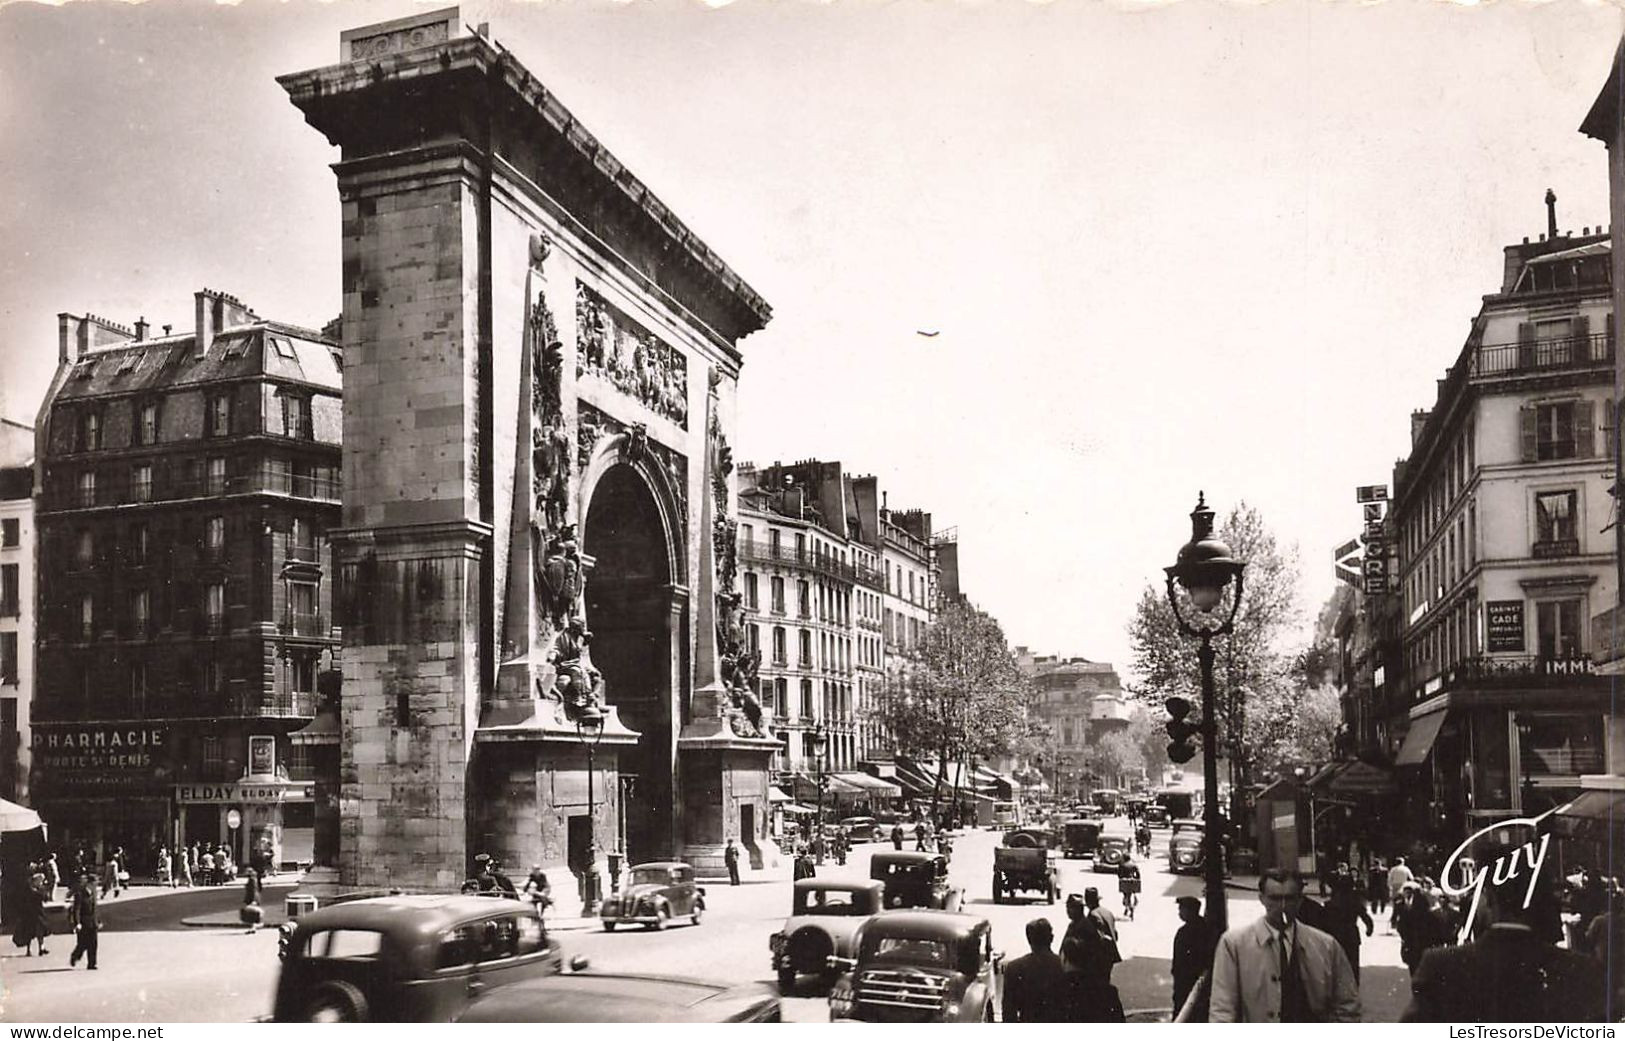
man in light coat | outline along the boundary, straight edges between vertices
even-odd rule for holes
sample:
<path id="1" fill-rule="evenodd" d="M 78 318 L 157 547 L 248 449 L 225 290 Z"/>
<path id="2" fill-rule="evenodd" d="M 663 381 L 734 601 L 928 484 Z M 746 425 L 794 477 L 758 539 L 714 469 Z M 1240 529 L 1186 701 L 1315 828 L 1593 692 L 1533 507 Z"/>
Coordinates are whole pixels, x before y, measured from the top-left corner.
<path id="1" fill-rule="evenodd" d="M 1227 931 L 1220 940 L 1214 957 L 1209 1022 L 1360 1022 L 1359 992 L 1349 962 L 1340 945 L 1330 935 L 1296 920 L 1304 889 L 1301 876 L 1274 868 L 1260 879 L 1260 899 L 1266 914 L 1254 923 Z"/>

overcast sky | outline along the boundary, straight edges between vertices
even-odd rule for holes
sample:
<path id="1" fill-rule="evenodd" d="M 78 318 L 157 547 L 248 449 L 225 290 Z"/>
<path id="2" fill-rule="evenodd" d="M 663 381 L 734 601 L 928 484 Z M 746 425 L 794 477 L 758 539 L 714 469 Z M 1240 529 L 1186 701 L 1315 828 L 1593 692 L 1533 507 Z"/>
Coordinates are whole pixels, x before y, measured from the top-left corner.
<path id="1" fill-rule="evenodd" d="M 1606 151 L 1575 130 L 1604 82 L 1621 27 L 1617 8 L 1572 2 L 1465 7 L 1430 2 L 1137 5 L 989 3 L 464 4 L 690 227 L 773 304 L 772 324 L 746 341 L 737 457 L 762 463 L 817 457 L 880 476 L 893 506 L 929 509 L 939 529 L 958 527 L 965 590 L 1002 620 L 1013 645 L 1126 663 L 1132 605 L 1183 543 L 1198 488 L 1221 512 L 1245 498 L 1302 554 L 1306 618 L 1333 589 L 1331 550 L 1359 529 L 1355 485 L 1386 482 L 1408 446 L 1408 413 L 1430 404 L 1484 294 L 1498 289 L 1504 245 L 1545 231 L 1543 192 L 1555 188 L 1563 230 L 1607 223 Z M 274 76 L 336 62 L 340 30 L 445 5 L 351 0 L 223 5 L 158 1 L 141 4 L 7 5 L 0 21 L 0 411 L 31 421 L 56 360 L 57 311 L 189 326 L 195 289 L 225 289 L 268 317 L 318 327 L 340 312 L 339 223 L 332 150 L 286 99 Z"/>

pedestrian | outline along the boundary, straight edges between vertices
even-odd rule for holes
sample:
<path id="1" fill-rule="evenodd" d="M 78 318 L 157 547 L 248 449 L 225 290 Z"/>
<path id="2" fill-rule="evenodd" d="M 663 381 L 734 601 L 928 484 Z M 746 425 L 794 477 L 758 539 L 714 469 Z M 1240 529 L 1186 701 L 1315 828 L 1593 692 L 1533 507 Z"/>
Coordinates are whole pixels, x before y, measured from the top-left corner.
<path id="1" fill-rule="evenodd" d="M 531 902 L 538 919 L 542 919 L 548 906 L 552 903 L 550 884 L 540 864 L 534 864 L 522 891 L 523 896 Z"/>
<path id="2" fill-rule="evenodd" d="M 727 841 L 724 852 L 724 860 L 728 875 L 730 886 L 740 886 L 739 859 L 740 855 L 738 846 L 731 836 Z"/>
<path id="3" fill-rule="evenodd" d="M 1046 1023 L 1065 1022 L 1066 967 L 1061 958 L 1052 951 L 1053 928 L 1047 919 L 1037 918 L 1026 924 L 1025 931 L 1030 952 L 1011 961 L 1004 969 L 1002 1014 L 1004 1023 Z"/>
<path id="4" fill-rule="evenodd" d="M 62 877 L 55 852 L 49 852 L 43 865 L 48 885 L 46 896 L 46 902 L 54 902 L 56 889 L 61 885 Z"/>
<path id="5" fill-rule="evenodd" d="M 204 886 L 213 886 L 219 884 L 216 876 L 215 857 L 211 850 L 205 849 L 200 856 L 200 878 Z"/>
<path id="6" fill-rule="evenodd" d="M 198 843 L 193 842 L 187 852 L 190 872 L 198 885 L 207 885 L 207 878 L 201 874 L 201 851 Z"/>
<path id="7" fill-rule="evenodd" d="M 1120 894 L 1123 902 L 1124 916 L 1131 921 L 1135 915 L 1135 910 L 1141 890 L 1142 881 L 1140 869 L 1131 856 L 1125 855 L 1118 871 Z"/>
<path id="8" fill-rule="evenodd" d="M 107 857 L 102 867 L 101 896 L 106 897 L 110 891 L 115 899 L 119 894 L 121 866 L 116 852 L 111 852 Z"/>
<path id="9" fill-rule="evenodd" d="M 176 848 L 174 858 L 175 872 L 181 885 L 187 888 L 193 887 L 193 874 L 190 859 L 184 846 Z"/>
<path id="10" fill-rule="evenodd" d="M 1322 928 L 1338 942 L 1348 960 L 1357 985 L 1360 977 L 1360 964 L 1359 951 L 1361 943 L 1359 927 L 1363 922 L 1367 938 L 1374 933 L 1374 924 L 1356 888 L 1352 875 L 1345 872 L 1333 877 L 1331 894 L 1325 905 Z"/>
<path id="11" fill-rule="evenodd" d="M 478 883 L 478 893 L 494 893 L 499 889 L 491 865 L 491 856 L 486 853 L 481 853 L 475 856 L 475 872 L 474 877 Z"/>
<path id="12" fill-rule="evenodd" d="M 900 821 L 893 823 L 890 837 L 895 850 L 901 851 L 903 847 L 904 837 L 904 831 Z"/>
<path id="13" fill-rule="evenodd" d="M 1122 1022 L 1123 1018 L 1120 998 L 1110 980 L 1113 965 L 1120 959 L 1114 939 L 1109 939 L 1101 932 L 1099 920 L 1091 917 L 1087 903 L 1075 894 L 1068 897 L 1067 908 L 1069 923 L 1061 948 L 1061 957 L 1066 968 L 1063 1018 L 1068 1022 Z"/>
<path id="14" fill-rule="evenodd" d="M 916 822 L 914 826 L 914 832 L 916 843 L 916 851 L 926 851 L 926 843 L 927 825 L 923 819 Z"/>
<path id="15" fill-rule="evenodd" d="M 157 882 L 160 886 L 174 888 L 175 883 L 171 873 L 170 855 L 166 847 L 158 847 L 156 860 Z"/>
<path id="16" fill-rule="evenodd" d="M 244 872 L 245 883 L 244 888 L 243 904 L 240 910 L 240 918 L 249 928 L 250 933 L 257 932 L 263 922 L 263 911 L 260 902 L 262 887 L 259 873 L 252 867 L 247 867 Z"/>
<path id="17" fill-rule="evenodd" d="M 1413 880 L 1404 884 L 1391 914 L 1391 920 L 1401 939 L 1401 959 L 1413 976 L 1427 950 L 1453 942 L 1446 917 L 1433 902 L 1429 892 L 1424 890 L 1419 882 Z"/>
<path id="18" fill-rule="evenodd" d="M 506 896 L 517 899 L 518 893 L 514 884 L 502 869 L 502 864 L 498 858 L 492 857 L 489 862 L 491 875 L 497 891 Z"/>
<path id="19" fill-rule="evenodd" d="M 99 933 L 97 880 L 93 873 L 86 872 L 83 876 L 69 909 L 69 919 L 76 935 L 76 945 L 70 956 L 70 967 L 76 966 L 81 955 L 86 958 L 88 970 L 97 970 L 98 943 Z"/>
<path id="20" fill-rule="evenodd" d="M 1360 1022 L 1359 991 L 1346 957 L 1333 937 L 1297 919 L 1303 895 L 1303 881 L 1299 874 L 1272 868 L 1260 878 L 1260 900 L 1266 913 L 1253 923 L 1230 930 L 1219 939 L 1214 959 L 1209 1021 L 1225 1023 L 1314 1022 Z"/>
<path id="21" fill-rule="evenodd" d="M 1544 942 L 1532 921 L 1532 910 L 1523 908 L 1524 885 L 1486 885 L 1482 889 L 1482 909 L 1490 924 L 1476 940 L 1458 947 L 1443 946 L 1427 950 L 1412 973 L 1412 1000 L 1401 1017 L 1404 1022 L 1493 1023 L 1508 1022 L 1604 1022 L 1607 1015 L 1608 988 L 1603 965 L 1593 960 Z"/>
<path id="22" fill-rule="evenodd" d="M 1367 894 L 1373 913 L 1380 913 L 1387 909 L 1389 902 L 1389 895 L 1387 881 L 1387 869 L 1380 858 L 1373 857 L 1367 873 Z"/>
<path id="23" fill-rule="evenodd" d="M 1198 981 L 1211 968 L 1216 939 L 1211 928 L 1200 912 L 1200 899 L 1193 896 L 1176 897 L 1179 918 L 1183 924 L 1176 932 L 1173 942 L 1171 969 L 1173 980 L 1172 1006 L 1175 1016 L 1182 1009 Z"/>
<path id="24" fill-rule="evenodd" d="M 1402 856 L 1396 856 L 1387 876 L 1387 883 L 1389 902 L 1394 909 L 1390 914 L 1390 930 L 1397 931 L 1397 925 L 1393 920 L 1393 914 L 1397 911 L 1398 899 L 1405 884 L 1414 880 L 1414 875 L 1406 863 L 1406 859 Z"/>
<path id="25" fill-rule="evenodd" d="M 45 908 L 48 879 L 41 864 L 32 865 L 28 884 L 18 891 L 20 910 L 16 928 L 13 935 L 14 945 L 25 949 L 25 956 L 33 956 L 33 946 L 37 943 L 41 956 L 49 953 L 45 945 L 49 932 Z"/>
<path id="26" fill-rule="evenodd" d="M 1102 905 L 1098 889 L 1094 887 L 1087 887 L 1084 894 L 1084 903 L 1087 910 L 1087 918 L 1091 922 L 1100 938 L 1106 944 L 1110 956 L 1106 971 L 1106 981 L 1110 982 L 1111 967 L 1122 960 L 1118 947 L 1119 939 L 1115 915 L 1106 907 Z"/>

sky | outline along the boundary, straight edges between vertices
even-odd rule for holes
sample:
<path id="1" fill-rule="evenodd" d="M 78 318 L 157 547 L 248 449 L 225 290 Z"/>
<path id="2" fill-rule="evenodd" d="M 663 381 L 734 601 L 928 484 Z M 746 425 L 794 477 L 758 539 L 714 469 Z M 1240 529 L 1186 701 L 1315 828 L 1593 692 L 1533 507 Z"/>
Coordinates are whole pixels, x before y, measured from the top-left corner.
<path id="1" fill-rule="evenodd" d="M 1356 485 L 1385 483 L 1408 448 L 1410 411 L 1429 407 L 1484 295 L 1499 289 L 1503 246 L 1545 231 L 1544 191 L 1554 189 L 1563 231 L 1608 222 L 1606 150 L 1576 130 L 1603 85 L 1622 26 L 1619 7 L 1569 0 L 1540 4 L 1357 3 L 855 2 L 464 3 L 464 22 L 483 22 L 598 138 L 774 307 L 772 322 L 745 340 L 736 458 L 764 464 L 816 457 L 879 476 L 893 508 L 925 508 L 939 530 L 957 528 L 964 591 L 1000 619 L 1013 646 L 1128 665 L 1133 605 L 1185 542 L 1198 489 L 1220 513 L 1245 500 L 1301 555 L 1305 624 L 1333 590 L 1332 549 L 1359 531 Z M 340 30 L 449 5 L 370 0 L 149 3 L 5 4 L 0 14 L 0 414 L 31 421 L 56 363 L 58 311 L 189 327 L 194 290 L 227 290 L 267 317 L 318 328 L 341 310 L 336 153 L 289 102 L 273 77 L 337 62 Z"/>

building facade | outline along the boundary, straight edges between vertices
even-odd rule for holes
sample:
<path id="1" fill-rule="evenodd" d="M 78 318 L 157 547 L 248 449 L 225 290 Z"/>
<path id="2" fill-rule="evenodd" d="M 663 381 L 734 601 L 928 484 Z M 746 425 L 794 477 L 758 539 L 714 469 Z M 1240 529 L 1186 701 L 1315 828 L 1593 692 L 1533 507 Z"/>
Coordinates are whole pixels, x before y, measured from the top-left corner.
<path id="1" fill-rule="evenodd" d="M 516 58 L 449 9 L 342 33 L 338 64 L 279 78 L 306 120 L 342 151 L 337 170 L 343 229 L 345 395 L 342 532 L 337 536 L 343 633 L 340 877 L 344 883 L 456 886 L 483 850 L 508 863 L 566 867 L 583 879 L 602 874 L 610 850 L 633 862 L 671 857 L 718 869 L 726 840 L 738 838 L 756 865 L 769 818 L 768 763 L 778 746 L 759 702 L 736 591 L 737 512 L 731 451 L 742 340 L 769 320 L 769 306 L 598 142 Z"/>
<path id="2" fill-rule="evenodd" d="M 124 848 L 135 866 L 148 869 L 157 844 L 229 842 L 242 863 L 255 856 L 289 864 L 313 859 L 315 799 L 309 762 L 288 736 L 314 718 L 318 670 L 331 648 L 333 569 L 328 535 L 338 520 L 341 369 L 337 345 L 313 331 L 262 319 L 233 297 L 206 290 L 195 294 L 192 330 L 153 338 L 144 320 L 128 328 L 94 316 L 60 315 L 59 366 L 39 414 L 36 435 L 39 567 L 51 580 L 41 586 L 32 728 L 34 802 L 62 847 Z"/>
<path id="3" fill-rule="evenodd" d="M 1487 297 L 1432 409 L 1412 416 L 1412 454 L 1396 467 L 1385 532 L 1398 545 L 1397 587 L 1388 613 L 1396 638 L 1387 643 L 1383 610 L 1373 613 L 1377 649 L 1370 718 L 1354 718 L 1409 777 L 1411 829 L 1448 849 L 1465 834 L 1507 816 L 1535 816 L 1575 797 L 1582 776 L 1611 770 L 1622 753 L 1617 733 L 1610 735 L 1610 680 L 1597 674 L 1591 658 L 1590 618 L 1617 601 L 1609 446 L 1615 354 L 1610 245 L 1604 234 L 1558 234 L 1554 198 L 1548 193 L 1548 235 L 1507 248 L 1502 286 Z"/>
<path id="4" fill-rule="evenodd" d="M 34 428 L 0 417 L 0 798 L 26 803 L 29 799 L 30 714 L 33 692 L 36 597 L 36 540 L 34 506 Z"/>
<path id="5" fill-rule="evenodd" d="M 1081 657 L 1035 656 L 1025 647 L 1017 647 L 1013 652 L 1019 668 L 1033 683 L 1034 695 L 1028 714 L 1049 726 L 1052 737 L 1053 762 L 1027 765 L 1037 767 L 1049 784 L 1062 794 L 1084 796 L 1090 786 L 1089 747 L 1108 734 L 1128 729 L 1132 710 L 1123 691 L 1120 677 L 1110 663 L 1094 662 Z M 1095 778 L 1100 785 L 1111 786 L 1121 782 L 1120 778 Z"/>

